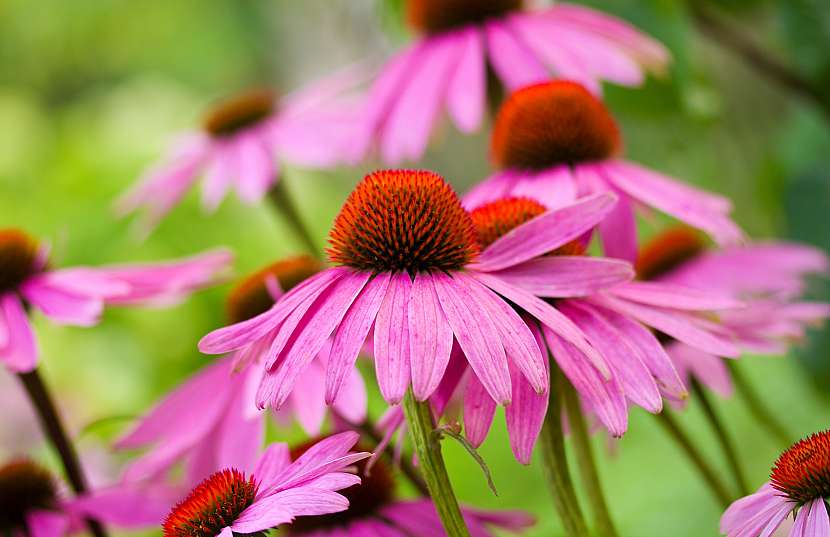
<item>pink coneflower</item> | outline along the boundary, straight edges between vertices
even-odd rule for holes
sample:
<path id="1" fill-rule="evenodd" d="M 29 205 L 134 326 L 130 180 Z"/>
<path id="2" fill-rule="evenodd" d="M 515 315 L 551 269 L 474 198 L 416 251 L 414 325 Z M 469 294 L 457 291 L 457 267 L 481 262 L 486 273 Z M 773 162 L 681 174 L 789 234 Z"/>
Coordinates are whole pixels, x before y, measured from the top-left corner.
<path id="1" fill-rule="evenodd" d="M 422 537 L 442 537 L 446 535 L 434 506 L 429 499 L 401 500 L 396 497 L 394 479 L 389 469 L 381 459 L 372 466 L 370 473 L 366 471 L 366 460 L 357 463 L 357 475 L 361 476 L 361 482 L 339 492 L 349 500 L 348 510 L 326 515 L 299 518 L 292 524 L 284 528 L 285 535 L 293 537 L 340 537 L 346 535 L 357 537 L 372 537 L 380 535 L 390 537 L 407 537 L 415 535 Z M 483 537 L 492 537 L 491 528 L 519 532 L 533 525 L 533 517 L 523 512 L 509 511 L 481 511 L 470 508 L 462 508 L 463 515 L 472 535 Z"/>
<path id="2" fill-rule="evenodd" d="M 97 323 L 105 305 L 166 304 L 180 299 L 197 289 L 215 282 L 219 274 L 227 269 L 232 258 L 228 252 L 219 251 L 169 263 L 146 265 L 102 267 L 95 268 L 83 267 L 55 270 L 48 267 L 46 250 L 24 232 L 16 229 L 2 229 L 0 233 L 0 359 L 10 371 L 25 373 L 34 369 L 37 363 L 37 350 L 34 336 L 27 314 L 28 307 L 36 308 L 53 322 L 63 325 L 90 326 Z"/>
<path id="3" fill-rule="evenodd" d="M 641 249 L 636 266 L 639 279 L 700 289 L 745 301 L 745 308 L 721 312 L 720 321 L 742 350 L 759 354 L 785 354 L 791 342 L 803 340 L 807 325 L 820 323 L 830 315 L 830 305 L 803 301 L 800 297 L 804 292 L 808 274 L 827 273 L 830 263 L 824 253 L 808 246 L 782 242 L 759 243 L 712 250 L 697 232 L 685 227 L 677 227 L 660 234 Z M 731 396 L 732 386 L 729 371 L 718 355 L 680 342 L 667 342 L 666 348 L 684 378 L 693 377 L 721 396 Z"/>
<path id="4" fill-rule="evenodd" d="M 459 130 L 469 132 L 477 130 L 483 119 L 488 93 L 488 70 L 492 70 L 500 84 L 510 91 L 528 84 L 549 80 L 551 75 L 577 80 L 599 93 L 601 79 L 628 86 L 638 86 L 644 81 L 644 71 L 663 72 L 669 61 L 669 54 L 662 45 L 620 20 L 584 7 L 561 3 L 542 9 L 527 9 L 523 0 L 407 0 L 408 23 L 421 35 L 416 41 L 391 59 L 370 89 L 367 101 L 367 146 L 377 145 L 385 163 L 395 165 L 404 160 L 417 160 L 422 156 L 440 113 L 445 108 Z"/>
<path id="5" fill-rule="evenodd" d="M 125 479 L 135 480 L 163 473 L 176 464 L 183 463 L 191 480 L 202 479 L 218 467 L 250 467 L 263 443 L 266 415 L 256 409 L 254 394 L 263 370 L 257 357 L 239 350 L 236 355 L 225 358 L 199 372 L 169 394 L 115 445 L 123 450 L 151 446 L 150 450 L 131 463 L 125 473 Z M 283 293 L 321 270 L 320 263 L 309 257 L 296 257 L 271 264 L 242 280 L 230 293 L 227 303 L 228 318 L 232 322 L 242 322 L 269 310 Z M 317 360 L 303 372 L 299 381 L 303 389 L 294 391 L 278 417 L 285 419 L 295 418 L 309 435 L 318 436 L 327 408 L 324 399 L 325 366 L 329 345 L 318 354 Z M 354 370 L 346 380 L 343 390 L 333 406 L 338 415 L 353 423 L 362 423 L 366 416 L 367 397 L 360 373 Z"/>
<path id="6" fill-rule="evenodd" d="M 770 481 L 766 483 L 753 494 L 736 501 L 726 511 L 721 519 L 720 531 L 729 537 L 770 537 L 787 519 L 794 519 L 788 537 L 827 537 L 830 533 L 830 519 L 828 515 L 826 501 L 830 494 L 830 431 L 823 431 L 812 435 L 794 444 L 778 458 L 771 472 Z"/>
<path id="7" fill-rule="evenodd" d="M 16 537 L 61 537 L 69 534 L 70 529 L 78 529 L 78 519 L 66 510 L 60 497 L 57 481 L 48 471 L 26 458 L 9 462 L 0 467 L 0 530 L 0 534 Z"/>
<path id="8" fill-rule="evenodd" d="M 116 486 L 98 490 L 72 502 L 73 509 L 102 520 L 115 521 L 125 527 L 136 528 L 163 525 L 165 537 L 229 537 L 233 534 L 256 534 L 292 522 L 298 517 L 335 513 L 349 508 L 349 501 L 337 491 L 360 483 L 360 478 L 352 473 L 352 466 L 371 454 L 350 452 L 358 439 L 357 433 L 345 432 L 327 438 L 316 443 L 293 462 L 287 444 L 272 444 L 259 458 L 247 466 L 229 467 L 215 466 L 207 477 L 196 480 L 185 479 L 184 484 L 160 485 L 161 481 L 141 482 L 126 480 Z"/>
<path id="9" fill-rule="evenodd" d="M 235 189 L 240 199 L 247 204 L 258 203 L 280 178 L 280 166 L 283 161 L 309 167 L 330 167 L 351 154 L 351 125 L 356 119 L 355 108 L 345 102 L 337 102 L 331 93 L 353 75 L 347 72 L 313 84 L 303 91 L 279 99 L 273 90 L 259 89 L 245 92 L 217 104 L 206 114 L 201 130 L 182 135 L 176 140 L 162 163 L 150 170 L 134 188 L 119 200 L 117 208 L 121 214 L 143 209 L 145 213 L 141 226 L 145 232 L 153 227 L 182 200 L 201 175 L 205 175 L 202 192 L 202 204 L 207 211 L 214 211 L 231 188 Z"/>
<path id="10" fill-rule="evenodd" d="M 500 405 L 514 400 L 510 370 L 518 371 L 537 395 L 546 392 L 548 381 L 544 358 L 526 323 L 512 307 L 513 303 L 579 349 L 586 361 L 606 372 L 601 359 L 575 326 L 550 306 L 500 277 L 510 270 L 532 270 L 523 263 L 572 241 L 596 225 L 613 206 L 614 196 L 607 194 L 592 196 L 570 206 L 536 217 L 481 251 L 470 215 L 462 207 L 456 195 L 440 176 L 427 171 L 380 171 L 367 176 L 349 197 L 335 221 L 330 238 L 330 259 L 339 266 L 322 271 L 293 289 L 269 311 L 253 319 L 210 333 L 199 344 L 205 353 L 225 353 L 270 340 L 265 366 L 266 370 L 257 397 L 258 405 L 279 408 L 288 399 L 299 376 L 329 337 L 333 338 L 326 375 L 326 401 L 334 401 L 366 338 L 372 330 L 374 359 L 380 391 L 389 404 L 399 404 L 410 385 L 417 400 L 424 401 L 435 391 L 444 376 L 455 341 L 486 392 Z M 624 262 L 585 262 L 576 284 L 555 274 L 533 273 L 540 282 L 579 292 L 630 279 L 632 270 Z"/>
<path id="11" fill-rule="evenodd" d="M 606 255 L 635 261 L 637 249 L 634 209 L 637 204 L 654 208 L 707 232 L 719 243 L 734 243 L 742 237 L 742 233 L 729 217 L 731 203 L 725 198 L 700 191 L 636 164 L 621 159 L 622 143 L 617 125 L 604 104 L 577 82 L 555 81 L 530 86 L 513 93 L 502 107 L 497 118 L 492 141 L 492 158 L 501 171 L 485 181 L 464 197 L 465 206 L 472 209 L 484 203 L 507 196 L 528 196 L 550 207 L 593 193 L 610 191 L 619 195 L 619 201 L 610 215 L 602 223 L 599 229 Z"/>

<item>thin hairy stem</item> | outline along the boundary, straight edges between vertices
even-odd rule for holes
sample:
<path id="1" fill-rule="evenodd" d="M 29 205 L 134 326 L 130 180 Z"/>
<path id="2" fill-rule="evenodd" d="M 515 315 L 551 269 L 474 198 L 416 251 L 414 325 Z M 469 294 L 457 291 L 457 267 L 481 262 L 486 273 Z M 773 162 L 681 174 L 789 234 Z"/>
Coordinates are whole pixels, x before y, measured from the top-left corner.
<path id="1" fill-rule="evenodd" d="M 304 222 L 296 205 L 287 191 L 285 184 L 284 177 L 277 180 L 268 193 L 268 197 L 277 212 L 283 216 L 288 222 L 310 255 L 318 259 L 322 259 L 322 251 L 318 248 L 313 235 Z"/>

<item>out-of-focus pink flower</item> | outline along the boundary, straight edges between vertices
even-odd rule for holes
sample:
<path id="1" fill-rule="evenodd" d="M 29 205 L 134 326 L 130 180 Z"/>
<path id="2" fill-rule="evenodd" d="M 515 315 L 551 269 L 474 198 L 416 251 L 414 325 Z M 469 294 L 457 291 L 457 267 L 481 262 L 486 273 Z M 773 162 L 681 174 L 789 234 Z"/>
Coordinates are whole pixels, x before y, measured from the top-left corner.
<path id="1" fill-rule="evenodd" d="M 538 9 L 524 8 L 522 0 L 407 0 L 408 20 L 421 36 L 388 62 L 371 86 L 366 99 L 366 150 L 377 147 L 385 164 L 396 165 L 405 160 L 417 160 L 423 155 L 430 136 L 442 112 L 446 110 L 459 130 L 470 133 L 480 127 L 486 108 L 488 88 L 487 72 L 490 68 L 502 86 L 511 91 L 528 84 L 549 80 L 552 75 L 579 81 L 595 92 L 600 92 L 600 81 L 605 80 L 628 86 L 638 86 L 644 81 L 646 71 L 663 72 L 671 59 L 662 45 L 620 20 L 588 8 L 559 2 L 553 7 Z"/>
<path id="2" fill-rule="evenodd" d="M 823 252 L 805 245 L 782 242 L 762 243 L 734 246 L 719 250 L 710 249 L 695 230 L 679 227 L 670 229 L 656 237 L 641 250 L 637 264 L 637 271 L 640 278 L 664 285 L 678 285 L 743 301 L 745 307 L 719 312 L 720 323 L 740 350 L 760 354 L 785 354 L 791 343 L 803 340 L 807 326 L 819 324 L 830 316 L 830 304 L 802 301 L 808 276 L 812 274 L 828 274 L 830 262 Z M 689 340 L 667 341 L 666 348 L 684 379 L 692 377 L 725 398 L 732 394 L 732 384 L 728 370 L 719 357 L 735 357 L 691 344 Z"/>
<path id="3" fill-rule="evenodd" d="M 591 373 L 586 381 L 604 385 L 611 373 L 601 356 L 567 317 L 511 280 L 513 273 L 569 296 L 581 296 L 632 278 L 633 268 L 624 261 L 588 258 L 554 271 L 545 266 L 535 268 L 535 258 L 573 241 L 594 227 L 613 208 L 614 196 L 607 193 L 589 197 L 568 207 L 538 215 L 482 249 L 472 219 L 444 180 L 431 172 L 382 171 L 368 176 L 349 197 L 336 221 L 331 236 L 330 258 L 339 265 L 313 276 L 287 294 L 271 310 L 255 318 L 208 334 L 199 344 L 203 353 L 225 353 L 255 346 L 266 354 L 265 371 L 257 396 L 258 405 L 279 408 L 289 399 L 300 376 L 316 352 L 332 338 L 326 373 L 326 401 L 334 401 L 364 342 L 371 333 L 372 349 L 380 391 L 389 404 L 398 404 L 410 386 L 417 400 L 428 400 L 446 377 L 454 346 L 472 371 L 470 383 L 494 405 L 507 404 L 512 441 L 521 445 L 522 460 L 534 444 L 546 407 L 548 384 L 547 362 L 528 324 L 539 322 L 574 347 L 574 360 Z"/>
<path id="4" fill-rule="evenodd" d="M 336 491 L 359 484 L 361 478 L 347 471 L 350 467 L 370 454 L 349 452 L 359 439 L 357 433 L 347 432 L 332 436 L 317 443 L 292 462 L 290 452 L 286 444 L 273 444 L 251 466 L 234 468 L 216 467 L 211 475 L 201 481 L 187 482 L 173 489 L 180 501 L 171 500 L 171 491 L 159 495 L 158 485 L 127 481 L 109 489 L 102 489 L 72 502 L 74 510 L 105 521 L 116 521 L 129 527 L 143 527 L 163 524 L 165 536 L 179 536 L 187 525 L 202 527 L 206 535 L 231 537 L 232 533 L 253 534 L 292 522 L 298 517 L 322 515 L 343 511 L 349 507 L 349 501 Z M 155 509 L 146 509 L 145 505 L 153 505 Z M 158 509 L 166 504 L 165 510 Z"/>
<path id="5" fill-rule="evenodd" d="M 261 448 L 264 436 L 266 414 L 256 409 L 255 398 L 256 390 L 263 373 L 263 366 L 259 354 L 266 354 L 267 348 L 240 350 L 199 372 L 170 393 L 129 432 L 116 443 L 120 449 L 152 448 L 128 466 L 124 478 L 134 481 L 166 473 L 174 465 L 184 463 L 190 481 L 198 481 L 221 467 L 250 467 Z M 321 264 L 310 257 L 302 256 L 283 260 L 269 265 L 240 281 L 230 293 L 227 302 L 227 314 L 230 322 L 243 322 L 270 309 L 286 291 L 321 270 Z M 301 375 L 302 390 L 295 390 L 277 416 L 281 420 L 296 419 L 310 436 L 319 436 L 327 408 L 324 398 L 325 367 L 331 347 L 330 341 L 321 350 L 314 361 Z M 339 417 L 357 425 L 365 420 L 367 409 L 367 396 L 361 375 L 354 369 L 345 381 L 343 390 L 332 406 Z"/>
<path id="6" fill-rule="evenodd" d="M 324 80 L 313 83 L 302 91 L 279 98 L 270 90 L 253 90 L 236 96 L 216 105 L 206 116 L 201 130 L 181 135 L 173 144 L 162 162 L 148 171 L 138 184 L 117 202 L 116 210 L 123 215 L 141 209 L 145 211 L 140 227 L 142 232 L 147 233 L 178 204 L 203 173 L 202 204 L 207 211 L 215 210 L 232 187 L 247 205 L 259 202 L 280 177 L 282 162 L 311 167 L 330 167 L 342 161 L 353 160 L 355 131 L 358 117 L 358 107 L 339 95 L 340 88 L 350 86 L 360 69 L 350 68 Z"/>
<path id="7" fill-rule="evenodd" d="M 637 253 L 637 239 L 634 209 L 639 204 L 656 209 L 707 232 L 720 244 L 736 244 L 744 235 L 730 218 L 731 202 L 726 198 L 701 191 L 621 158 L 622 144 L 617 125 L 604 104 L 577 82 L 555 81 L 526 87 L 512 94 L 498 113 L 492 141 L 492 157 L 500 171 L 480 184 L 464 197 L 464 205 L 470 209 L 506 196 L 527 196 L 551 208 L 592 193 L 613 192 L 620 198 L 614 209 L 599 227 L 605 254 L 635 262 Z"/>
<path id="8" fill-rule="evenodd" d="M 148 265 L 89 268 L 83 267 L 55 270 L 48 267 L 46 251 L 33 239 L 18 229 L 0 229 L 0 361 L 12 372 L 27 372 L 36 367 L 38 354 L 34 335 L 27 314 L 28 306 L 37 309 L 53 322 L 63 325 L 90 326 L 97 324 L 105 305 L 143 305 L 176 302 L 196 290 L 211 284 L 229 267 L 233 257 L 229 252 L 219 251 L 200 255 L 174 262 Z"/>
<path id="9" fill-rule="evenodd" d="M 772 536 L 781 526 L 791 524 L 788 537 L 830 537 L 830 519 L 828 515 L 826 501 L 830 495 L 830 431 L 824 431 L 810 436 L 794 444 L 778 458 L 771 472 L 770 481 L 761 486 L 757 492 L 736 501 L 729 507 L 721 518 L 720 531 L 728 537 Z"/>

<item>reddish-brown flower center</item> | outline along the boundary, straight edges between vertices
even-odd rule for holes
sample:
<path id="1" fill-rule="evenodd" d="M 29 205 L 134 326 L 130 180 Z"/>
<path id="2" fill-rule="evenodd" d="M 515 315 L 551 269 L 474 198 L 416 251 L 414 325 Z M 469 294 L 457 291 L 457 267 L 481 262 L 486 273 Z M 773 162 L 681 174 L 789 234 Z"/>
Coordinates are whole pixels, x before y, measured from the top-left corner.
<path id="1" fill-rule="evenodd" d="M 655 237 L 640 249 L 635 267 L 639 280 L 652 280 L 668 273 L 701 254 L 706 249 L 706 245 L 701 235 L 693 229 L 683 226 L 678 226 L 667 230 Z"/>
<path id="2" fill-rule="evenodd" d="M 418 31 L 429 33 L 436 33 L 472 23 L 479 23 L 489 18 L 498 17 L 512 11 L 521 9 L 523 0 L 407 0 L 407 16 L 409 24 Z"/>
<path id="3" fill-rule="evenodd" d="M 830 497 L 830 431 L 823 431 L 801 440 L 792 446 L 779 457 L 774 466 L 771 473 L 771 483 L 774 488 L 785 494 L 795 502 L 802 503 L 818 498 L 825 498 Z"/>
<path id="4" fill-rule="evenodd" d="M 481 206 L 471 212 L 471 217 L 474 223 L 477 234 L 479 244 L 482 250 L 517 227 L 545 213 L 547 209 L 541 204 L 529 198 L 515 197 L 508 197 L 491 202 Z M 586 247 L 580 240 L 575 240 L 564 245 L 552 252 L 553 255 L 584 255 Z"/>
<path id="5" fill-rule="evenodd" d="M 213 474 L 196 487 L 185 499 L 175 506 L 163 523 L 164 537 L 216 537 L 224 527 L 230 526 L 246 508 L 252 504 L 256 495 L 258 486 L 253 476 L 246 477 L 245 474 L 234 469 L 227 469 Z"/>
<path id="6" fill-rule="evenodd" d="M 379 272 L 407 271 L 412 273 L 435 270 L 458 270 L 475 258 L 479 250 L 472 221 L 469 214 L 463 208 L 456 194 L 440 175 L 428 171 L 388 170 L 373 173 L 364 178 L 347 199 L 331 230 L 329 254 L 331 261 L 358 269 Z"/>
<path id="7" fill-rule="evenodd" d="M 57 496 L 56 486 L 49 472 L 31 461 L 23 459 L 11 462 L 0 468 L 0 535 L 16 534 L 11 530 L 18 530 L 24 526 L 26 514 L 38 509 L 45 510 L 54 508 Z"/>
<path id="8" fill-rule="evenodd" d="M 502 168 L 540 170 L 558 165 L 606 159 L 620 152 L 621 142 L 619 131 L 615 121 L 603 103 L 579 84 L 566 81 L 554 81 L 530 86 L 517 91 L 510 96 L 499 111 L 496 121 L 492 141 L 492 153 L 495 163 Z"/>
<path id="9" fill-rule="evenodd" d="M 238 95 L 217 104 L 209 111 L 204 120 L 204 128 L 211 136 L 218 137 L 231 136 L 248 127 L 256 124 L 274 113 L 276 101 L 273 91 L 265 89 L 255 89 Z"/>
<path id="10" fill-rule="evenodd" d="M 275 302 L 268 288 L 268 280 L 274 278 L 285 293 L 298 284 L 320 271 L 322 267 L 318 261 L 309 256 L 299 256 L 276 262 L 263 268 L 240 281 L 232 290 L 228 296 L 226 303 L 226 309 L 228 317 L 231 323 L 238 323 L 252 318 L 270 309 Z"/>
<path id="11" fill-rule="evenodd" d="M 355 464 L 357 475 L 361 477 L 361 483 L 337 492 L 349 499 L 349 507 L 347 511 L 317 516 L 299 517 L 287 529 L 287 533 L 293 536 L 298 535 L 313 534 L 318 531 L 335 528 L 345 528 L 349 523 L 369 517 L 377 513 L 380 509 L 394 500 L 395 492 L 395 481 L 387 465 L 381 460 L 376 461 L 367 476 L 366 471 L 367 458 Z M 320 440 L 315 439 L 293 448 L 291 452 L 293 461 Z M 358 445 L 356 451 L 371 451 L 370 447 Z"/>
<path id="12" fill-rule="evenodd" d="M 38 243 L 28 235 L 19 229 L 10 228 L 8 229 L 0 229 L 0 293 L 15 289 L 29 277 L 37 271 Z"/>

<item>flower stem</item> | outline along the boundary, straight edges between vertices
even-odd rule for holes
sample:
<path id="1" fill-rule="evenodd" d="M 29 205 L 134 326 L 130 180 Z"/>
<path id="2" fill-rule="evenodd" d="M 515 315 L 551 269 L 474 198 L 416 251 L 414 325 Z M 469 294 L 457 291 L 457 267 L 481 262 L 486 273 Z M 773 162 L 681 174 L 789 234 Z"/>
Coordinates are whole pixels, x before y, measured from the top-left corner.
<path id="1" fill-rule="evenodd" d="M 37 369 L 18 375 L 30 399 L 38 414 L 42 428 L 59 455 L 63 465 L 67 479 L 74 491 L 78 494 L 82 494 L 88 491 L 87 484 L 77 453 L 67 435 L 51 396 Z M 92 533 L 96 537 L 106 537 L 107 533 L 98 520 L 86 519 L 86 523 Z"/>
<path id="2" fill-rule="evenodd" d="M 572 445 L 575 453 L 582 481 L 591 505 L 599 534 L 605 537 L 617 537 L 617 532 L 609 511 L 602 488 L 592 451 L 589 436 L 577 393 L 571 384 L 567 380 L 564 384 L 564 403 L 570 427 Z"/>
<path id="3" fill-rule="evenodd" d="M 452 488 L 441 451 L 441 446 L 437 436 L 433 434 L 435 427 L 429 403 L 416 401 L 410 388 L 406 393 L 403 403 L 404 411 L 421 468 L 425 477 L 428 490 L 448 537 L 469 537 L 469 533 L 460 510 L 459 505 Z"/>
<path id="4" fill-rule="evenodd" d="M 731 360 L 727 360 L 727 362 L 734 385 L 738 394 L 741 398 L 754 418 L 783 446 L 789 446 L 792 442 L 793 437 L 765 404 L 760 396 L 755 390 L 751 383 L 736 364 Z"/>
<path id="5" fill-rule="evenodd" d="M 658 421 L 683 451 L 689 460 L 695 467 L 715 497 L 723 508 L 728 507 L 732 501 L 731 495 L 720 479 L 717 474 L 698 449 L 693 443 L 688 435 L 667 409 L 664 409 L 662 413 L 656 415 Z"/>
<path id="6" fill-rule="evenodd" d="M 722 421 L 718 415 L 709 396 L 697 380 L 692 379 L 691 384 L 692 391 L 695 397 L 700 403 L 709 424 L 715 434 L 722 452 L 727 462 L 738 490 L 740 496 L 745 496 L 750 493 L 743 473 L 740 464 L 735 447 Z"/>
<path id="7" fill-rule="evenodd" d="M 543 455 L 543 467 L 556 509 L 560 517 L 567 534 L 572 537 L 584 537 L 588 535 L 587 527 L 580 509 L 569 471 L 566 454 L 562 421 L 562 393 L 566 380 L 552 359 L 551 361 L 551 377 L 552 383 L 549 393 L 549 405 L 540 437 Z"/>
<path id="8" fill-rule="evenodd" d="M 287 220 L 309 253 L 311 255 L 318 259 L 322 259 L 322 253 L 317 246 L 313 236 L 301 217 L 299 211 L 286 188 L 284 178 L 280 178 L 274 184 L 268 192 L 268 197 L 277 211 Z"/>
<path id="9" fill-rule="evenodd" d="M 760 75 L 798 96 L 813 103 L 824 116 L 826 120 L 830 120 L 830 99 L 822 86 L 809 80 L 761 47 L 746 35 L 719 18 L 700 0 L 692 0 L 689 4 L 694 24 L 706 35 L 722 47 L 731 51 Z"/>

